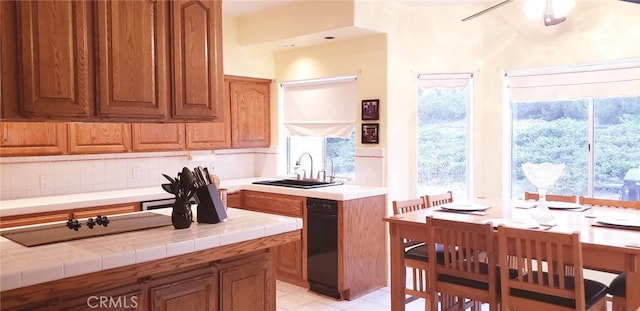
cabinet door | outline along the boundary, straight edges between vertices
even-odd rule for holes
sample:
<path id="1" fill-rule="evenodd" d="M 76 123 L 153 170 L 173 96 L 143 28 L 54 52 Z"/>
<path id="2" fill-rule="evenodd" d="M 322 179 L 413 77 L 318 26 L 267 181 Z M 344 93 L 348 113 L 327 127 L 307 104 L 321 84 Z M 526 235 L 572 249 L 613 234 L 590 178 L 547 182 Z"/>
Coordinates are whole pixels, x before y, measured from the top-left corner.
<path id="1" fill-rule="evenodd" d="M 294 217 L 302 217 L 306 201 L 305 197 L 269 193 L 253 191 L 245 191 L 244 194 L 243 208 L 255 211 Z"/>
<path id="2" fill-rule="evenodd" d="M 88 1 L 62 0 L 61 1 L 18 1 L 21 48 L 20 54 L 22 59 L 20 68 L 22 79 L 20 114 L 27 116 L 39 116 L 54 117 L 58 116 L 75 117 L 87 117 L 92 115 L 94 102 L 93 89 L 92 55 L 89 40 L 90 26 L 90 6 Z"/>
<path id="3" fill-rule="evenodd" d="M 114 153 L 127 152 L 131 151 L 131 124 L 119 123 L 69 123 L 68 127 L 69 133 L 69 150 L 70 154 L 107 153 Z"/>
<path id="4" fill-rule="evenodd" d="M 246 311 L 269 310 L 274 310 L 275 298 L 268 294 L 272 292 L 275 293 L 275 290 L 269 290 L 270 286 L 275 286 L 275 280 L 269 279 L 268 261 L 257 261 L 230 268 L 221 268 L 219 275 L 220 289 L 220 311 Z"/>
<path id="5" fill-rule="evenodd" d="M 67 128 L 65 123 L 37 122 L 0 122 L 0 156 L 24 156 L 47 155 L 57 155 L 67 153 Z"/>
<path id="6" fill-rule="evenodd" d="M 136 202 L 128 203 L 112 205 L 103 206 L 88 208 L 76 211 L 72 213 L 73 218 L 78 219 L 93 217 L 95 217 L 98 215 L 105 216 L 140 211 L 140 203 Z"/>
<path id="7" fill-rule="evenodd" d="M 162 1 L 141 0 L 143 1 L 97 1 L 97 20 L 98 60 L 98 92 L 99 96 L 98 115 L 105 117 L 164 118 L 168 115 L 169 87 L 167 68 L 168 64 L 167 39 L 167 2 Z"/>
<path id="8" fill-rule="evenodd" d="M 115 311 L 120 310 L 124 311 L 127 310 L 145 310 L 144 301 L 144 296 L 142 291 L 138 285 L 133 285 L 129 286 L 124 286 L 120 288 L 110 289 L 82 295 L 69 299 L 64 299 L 58 304 L 52 304 L 50 310 L 71 311 L 88 310 L 111 310 Z"/>
<path id="9" fill-rule="evenodd" d="M 230 80 L 230 89 L 229 87 L 232 126 L 232 146 L 235 148 L 258 147 L 267 147 L 270 143 L 270 80 L 247 79 L 245 80 Z"/>
<path id="10" fill-rule="evenodd" d="M 185 149 L 185 123 L 145 123 L 143 124 L 132 124 L 133 140 L 133 151 L 176 151 Z"/>
<path id="11" fill-rule="evenodd" d="M 186 150 L 205 150 L 229 148 L 230 146 L 230 134 L 227 130 L 226 132 L 222 122 L 209 122 L 205 123 L 186 123 Z"/>
<path id="12" fill-rule="evenodd" d="M 159 311 L 203 310 L 204 311 L 210 310 L 212 311 L 217 310 L 216 305 L 216 293 L 215 288 L 214 277 L 211 273 L 202 276 L 181 280 L 160 286 L 152 288 L 150 298 L 151 302 L 151 306 L 150 310 Z"/>
<path id="13" fill-rule="evenodd" d="M 222 90 L 223 85 L 221 25 L 221 1 L 199 0 L 177 0 L 171 1 L 172 11 L 172 57 L 174 88 L 173 117 L 181 118 L 214 120 L 220 117 L 223 97 Z"/>
<path id="14" fill-rule="evenodd" d="M 16 215 L 0 217 L 0 228 L 6 228 L 20 226 L 37 224 L 68 220 L 72 216 L 70 211 L 55 211 L 53 212 L 48 212 L 36 213 L 25 215 Z"/>
<path id="15" fill-rule="evenodd" d="M 277 275 L 279 279 L 288 280 L 295 282 L 303 279 L 303 275 L 302 262 L 303 264 L 302 237 L 300 241 L 296 241 L 281 245 L 276 248 L 276 263 Z"/>

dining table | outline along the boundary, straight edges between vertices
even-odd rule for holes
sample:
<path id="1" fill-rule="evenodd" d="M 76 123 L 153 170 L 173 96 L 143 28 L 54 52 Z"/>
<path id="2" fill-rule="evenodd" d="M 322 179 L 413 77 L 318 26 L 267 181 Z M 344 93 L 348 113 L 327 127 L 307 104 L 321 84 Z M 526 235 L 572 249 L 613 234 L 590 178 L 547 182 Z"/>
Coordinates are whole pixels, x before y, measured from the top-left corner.
<path id="1" fill-rule="evenodd" d="M 546 212 L 543 223 L 539 223 L 541 212 L 534 202 L 509 199 L 476 198 L 448 204 L 450 205 L 442 207 L 433 207 L 386 217 L 382 219 L 388 224 L 390 243 L 391 306 L 393 311 L 405 311 L 405 294 L 406 270 L 404 264 L 404 239 L 426 240 L 426 216 L 463 222 L 492 222 L 495 226 L 499 224 L 509 226 L 568 233 L 579 232 L 582 249 L 584 268 L 612 273 L 626 273 L 626 310 L 640 310 L 640 210 L 605 207 L 580 206 L 576 204 L 557 203 L 558 208 L 553 208 Z"/>

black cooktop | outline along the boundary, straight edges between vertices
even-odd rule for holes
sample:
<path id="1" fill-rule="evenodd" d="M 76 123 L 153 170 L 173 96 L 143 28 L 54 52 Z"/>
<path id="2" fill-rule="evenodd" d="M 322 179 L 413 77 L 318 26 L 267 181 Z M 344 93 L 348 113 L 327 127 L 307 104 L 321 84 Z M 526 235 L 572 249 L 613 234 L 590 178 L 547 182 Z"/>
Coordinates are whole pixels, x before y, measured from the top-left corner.
<path id="1" fill-rule="evenodd" d="M 108 221 L 104 226 L 105 222 L 89 224 L 87 220 L 78 221 L 79 226 L 77 231 L 67 223 L 62 222 L 32 226 L 27 228 L 9 229 L 0 231 L 0 235 L 28 247 L 94 237 L 114 234 L 160 227 L 171 225 L 171 216 L 164 215 L 151 212 L 141 212 L 143 213 L 126 214 L 107 217 Z"/>

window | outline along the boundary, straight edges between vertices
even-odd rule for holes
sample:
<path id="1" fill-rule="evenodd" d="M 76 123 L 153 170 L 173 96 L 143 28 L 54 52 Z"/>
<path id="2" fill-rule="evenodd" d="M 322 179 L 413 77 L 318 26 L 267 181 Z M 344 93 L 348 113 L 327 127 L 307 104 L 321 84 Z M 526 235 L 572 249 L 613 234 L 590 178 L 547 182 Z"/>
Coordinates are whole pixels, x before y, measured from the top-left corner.
<path id="1" fill-rule="evenodd" d="M 463 198 L 469 197 L 472 192 L 471 185 L 470 162 L 471 137 L 469 132 L 470 124 L 470 100 L 472 92 L 472 74 L 448 74 L 446 75 L 419 75 L 417 118 L 417 140 L 418 194 L 439 193 L 451 190 L 456 197 Z"/>
<path id="2" fill-rule="evenodd" d="M 560 194 L 571 194 L 611 199 L 640 200 L 640 108 L 640 61 L 627 61 L 622 63 L 587 65 L 573 67 L 542 69 L 508 75 L 512 110 L 511 117 L 511 197 L 521 197 L 524 191 L 537 191 L 524 175 L 520 164 L 527 162 L 540 162 L 565 163 L 565 173 L 548 192 Z M 518 89 L 526 89 L 526 93 L 519 93 Z"/>
<path id="3" fill-rule="evenodd" d="M 357 97 L 357 88 L 355 76 L 343 77 L 283 83 L 281 106 L 283 130 L 281 140 L 286 146 L 286 155 L 279 161 L 284 162 L 285 173 L 293 176 L 295 164 L 299 159 L 307 178 L 319 178 L 318 171 L 325 170 L 327 177 L 331 175 L 333 166 L 333 173 L 339 177 L 355 177 L 355 129 Z M 311 160 L 302 154 L 309 153 L 313 160 L 313 176 L 310 176 Z"/>
<path id="4" fill-rule="evenodd" d="M 333 173 L 338 177 L 346 177 L 351 178 L 355 177 L 355 129 L 347 139 L 339 138 L 309 137 L 291 136 L 287 138 L 287 151 L 288 159 L 287 174 L 295 174 L 294 171 L 295 162 L 301 159 L 302 168 L 306 170 L 307 177 L 309 177 L 309 171 L 310 163 L 307 157 L 300 157 L 304 152 L 308 152 L 313 158 L 314 178 L 317 178 L 317 172 L 324 168 L 327 177 L 331 175 L 331 166 L 333 161 Z"/>

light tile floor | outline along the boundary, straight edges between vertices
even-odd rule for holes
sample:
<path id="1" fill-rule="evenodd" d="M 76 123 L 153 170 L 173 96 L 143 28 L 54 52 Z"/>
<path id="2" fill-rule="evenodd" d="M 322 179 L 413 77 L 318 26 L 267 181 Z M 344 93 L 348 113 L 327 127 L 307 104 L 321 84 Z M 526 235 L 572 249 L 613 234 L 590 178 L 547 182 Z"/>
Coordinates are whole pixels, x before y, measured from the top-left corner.
<path id="1" fill-rule="evenodd" d="M 309 291 L 305 288 L 300 287 L 281 281 L 276 281 L 276 311 L 328 311 L 351 310 L 358 311 L 362 310 L 371 311 L 387 311 L 391 310 L 390 303 L 390 287 L 385 287 L 352 301 L 339 301 L 335 299 Z M 418 299 L 405 305 L 405 311 L 424 311 L 424 299 Z M 483 311 L 489 310 L 489 306 L 485 303 L 482 307 Z M 607 310 L 611 310 L 610 301 L 607 305 Z"/>
<path id="2" fill-rule="evenodd" d="M 285 282 L 277 281 L 276 286 L 276 311 L 302 311 L 317 310 L 328 311 L 351 310 L 382 311 L 390 311 L 390 291 L 389 287 L 385 287 L 352 301 L 339 301 L 335 299 L 309 291 L 308 289 L 296 286 Z M 424 311 L 424 300 L 419 299 L 406 305 L 405 311 Z"/>

